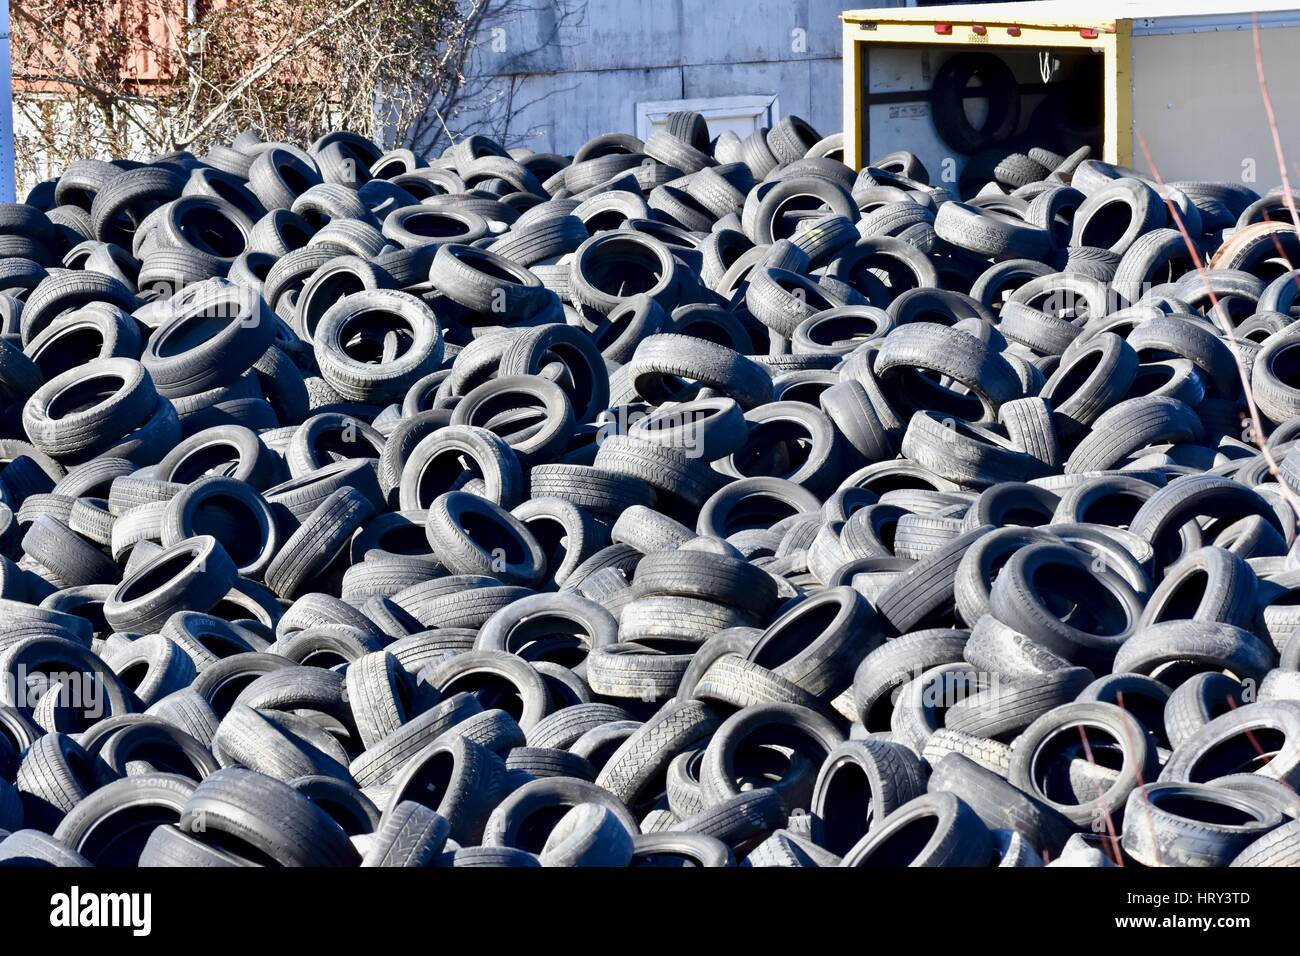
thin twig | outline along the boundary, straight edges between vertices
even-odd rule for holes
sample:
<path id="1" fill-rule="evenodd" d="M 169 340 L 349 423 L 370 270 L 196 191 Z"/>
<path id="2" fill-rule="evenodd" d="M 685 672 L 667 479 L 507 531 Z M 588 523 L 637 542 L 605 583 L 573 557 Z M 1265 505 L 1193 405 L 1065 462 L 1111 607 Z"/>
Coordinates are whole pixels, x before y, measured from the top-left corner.
<path id="1" fill-rule="evenodd" d="M 243 79 L 228 93 L 222 103 L 212 109 L 198 125 L 174 141 L 179 147 L 193 142 L 213 123 L 222 116 L 234 101 L 248 88 L 320 33 L 336 24 L 372 0 L 354 0 L 351 4 L 300 36 L 287 46 L 268 58 L 247 73 Z"/>
<path id="2" fill-rule="evenodd" d="M 1280 131 L 1269 91 L 1263 62 L 1261 32 L 1258 13 L 1252 13 L 1252 29 L 1256 74 L 1262 97 L 1282 182 L 1283 197 L 1291 217 L 1292 228 L 1300 227 L 1300 217 L 1297 213 L 1280 136 Z"/>
<path id="3" fill-rule="evenodd" d="M 1171 199 L 1166 198 L 1165 202 L 1170 215 L 1181 235 L 1210 302 L 1210 308 L 1207 313 L 1223 332 L 1239 376 L 1250 419 L 1250 437 L 1261 452 L 1271 474 L 1275 479 L 1279 478 L 1278 463 L 1264 437 L 1263 423 L 1255 399 L 1250 377 L 1240 353 L 1240 349 L 1234 326 L 1219 305 L 1219 300 L 1210 283 L 1206 267 L 1199 249 L 1187 229 L 1180 211 Z M 1140 129 L 1135 133 L 1144 158 L 1156 182 L 1161 186 L 1165 185 Z M 1280 478 L 1277 482 L 1282 495 L 1300 521 L 1300 500 Z"/>

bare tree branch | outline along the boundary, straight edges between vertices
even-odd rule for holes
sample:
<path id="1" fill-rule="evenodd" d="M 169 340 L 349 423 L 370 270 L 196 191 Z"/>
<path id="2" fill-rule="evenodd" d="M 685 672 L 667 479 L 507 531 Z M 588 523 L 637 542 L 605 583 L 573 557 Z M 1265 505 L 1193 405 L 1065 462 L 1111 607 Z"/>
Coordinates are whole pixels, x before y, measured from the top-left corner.
<path id="1" fill-rule="evenodd" d="M 224 113 L 242 93 L 281 63 L 312 41 L 314 37 L 338 23 L 360 8 L 368 4 L 372 0 L 354 0 L 350 5 L 294 40 L 291 44 L 265 59 L 253 69 L 227 93 L 221 104 L 211 110 L 201 122 L 174 140 L 177 145 L 183 146 L 193 142 Z"/>
<path id="2" fill-rule="evenodd" d="M 328 128 L 350 128 L 386 148 L 404 147 L 431 157 L 465 136 L 485 132 L 512 146 L 536 136 L 526 120 L 529 109 L 559 91 L 548 90 L 528 100 L 540 55 L 563 47 L 567 33 L 585 17 L 585 0 L 347 0 L 340 8 L 309 0 L 250 0 L 202 7 L 194 22 L 186 22 L 184 0 L 142 0 L 120 5 L 94 0 L 21 0 L 12 4 L 14 28 L 11 41 L 15 80 L 15 156 L 18 176 L 30 185 L 82 157 L 143 159 L 180 148 L 199 153 L 250 128 L 266 139 L 309 144 Z M 509 30 L 509 50 L 496 46 Z"/>

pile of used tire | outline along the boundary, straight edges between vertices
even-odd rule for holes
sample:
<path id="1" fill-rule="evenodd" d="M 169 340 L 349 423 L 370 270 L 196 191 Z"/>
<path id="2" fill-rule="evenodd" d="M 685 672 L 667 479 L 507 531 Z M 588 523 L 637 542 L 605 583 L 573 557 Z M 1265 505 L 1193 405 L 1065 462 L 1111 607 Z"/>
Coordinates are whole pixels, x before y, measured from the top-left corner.
<path id="1" fill-rule="evenodd" d="M 464 139 L 434 161 L 337 132 L 304 150 L 242 134 L 231 146 L 140 163 L 83 161 L 0 213 L 0 398 L 0 828 L 3 865 L 797 866 L 1296 865 L 1300 862 L 1300 574 L 1293 503 L 1300 488 L 1300 244 L 1283 196 L 1220 183 L 1157 184 L 1079 152 L 1010 154 L 965 202 L 905 152 L 854 173 L 839 161 L 842 143 L 791 117 L 743 142 L 681 112 L 649 136 L 600 135 L 568 158 Z"/>

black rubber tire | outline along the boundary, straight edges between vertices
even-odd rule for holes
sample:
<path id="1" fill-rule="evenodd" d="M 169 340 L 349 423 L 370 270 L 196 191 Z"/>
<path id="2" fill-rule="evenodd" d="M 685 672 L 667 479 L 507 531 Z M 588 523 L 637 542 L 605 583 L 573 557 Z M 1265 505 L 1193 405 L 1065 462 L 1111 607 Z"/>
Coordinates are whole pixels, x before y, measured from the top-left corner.
<path id="1" fill-rule="evenodd" d="M 686 551 L 673 551 L 646 555 L 638 565 L 632 588 L 638 597 L 660 594 L 700 598 L 748 610 L 760 615 L 770 613 L 777 601 L 776 586 L 769 575 L 741 560 L 723 555 Z"/>
<path id="2" fill-rule="evenodd" d="M 189 537 L 210 533 L 220 542 L 235 563 L 237 572 L 255 579 L 262 576 L 281 545 L 279 526 L 271 509 L 259 494 L 242 481 L 210 475 L 193 482 L 169 502 L 163 511 L 160 543 L 167 548 Z"/>
<path id="3" fill-rule="evenodd" d="M 1011 442 L 992 430 L 942 413 L 918 411 L 912 417 L 904 434 L 901 449 L 903 455 L 931 472 L 966 486 L 982 488 L 1005 482 L 1022 482 L 1045 475 L 1047 467 L 1039 460 L 1013 446 Z"/>
<path id="4" fill-rule="evenodd" d="M 1155 551 L 1156 566 L 1162 568 L 1171 564 L 1180 554 L 1179 530 L 1190 520 L 1201 515 L 1210 516 L 1226 524 L 1241 518 L 1256 515 L 1262 518 L 1281 534 L 1285 532 L 1275 511 L 1257 492 L 1245 485 L 1213 474 L 1196 474 L 1178 478 L 1156 491 L 1141 507 L 1131 520 L 1129 529 L 1149 541 Z"/>
<path id="5" fill-rule="evenodd" d="M 344 549 L 352 535 L 374 512 L 375 504 L 360 492 L 347 486 L 333 493 L 321 503 L 285 541 L 280 550 L 265 569 L 266 585 L 283 598 L 295 598 L 309 582 L 324 571 Z"/>
<path id="6" fill-rule="evenodd" d="M 895 636 L 917 630 L 931 622 L 945 622 L 955 606 L 955 582 L 957 569 L 966 551 L 973 543 L 992 530 L 992 526 L 981 526 L 956 537 L 949 543 L 901 573 L 880 595 L 875 604 L 880 617 L 887 625 L 886 636 Z"/>
<path id="7" fill-rule="evenodd" d="M 272 343 L 275 327 L 270 314 L 260 297 L 249 298 L 238 286 L 205 283 L 184 292 L 184 305 L 173 310 L 171 318 L 150 336 L 141 360 L 162 395 L 179 397 L 191 395 L 232 383 L 252 367 Z M 211 315 L 218 316 L 214 324 Z"/>
<path id="8" fill-rule="evenodd" d="M 263 151 L 256 156 L 249 167 L 249 188 L 267 210 L 290 209 L 297 197 L 323 181 L 318 170 L 307 155 L 297 151 L 293 152 L 279 147 L 274 147 Z"/>
<path id="9" fill-rule="evenodd" d="M 627 867 L 634 854 L 633 835 L 606 806 L 584 803 L 571 808 L 549 833 L 539 856 L 543 867 Z"/>
<path id="10" fill-rule="evenodd" d="M 1039 716 L 1073 700 L 1093 681 L 1092 672 L 1080 667 L 1070 667 L 1031 677 L 999 677 L 991 679 L 988 687 L 981 687 L 952 704 L 944 713 L 944 726 L 948 729 L 978 737 L 1006 741 L 1013 739 Z"/>
<path id="11" fill-rule="evenodd" d="M 774 703 L 751 706 L 739 711 L 723 722 L 706 746 L 700 770 L 705 806 L 712 806 L 742 793 L 737 763 L 741 747 L 751 747 L 761 740 L 775 740 L 814 761 L 814 767 L 845 740 L 835 724 L 817 712 L 791 704 Z M 772 787 L 790 810 L 803 807 L 811 795 L 813 779 L 795 772 L 793 759 L 785 773 Z"/>
<path id="12" fill-rule="evenodd" d="M 480 476 L 485 485 L 483 497 L 506 508 L 513 508 L 522 501 L 525 486 L 521 465 L 513 450 L 500 438 L 488 430 L 474 427 L 448 425 L 427 435 L 416 444 L 400 467 L 399 507 L 403 510 L 425 510 L 439 495 L 456 489 L 466 474 Z M 462 462 L 468 463 L 474 471 L 465 471 Z"/>
<path id="13" fill-rule="evenodd" d="M 374 838 L 360 865 L 364 867 L 430 867 L 438 864 L 448 839 L 449 827 L 446 819 L 418 803 L 406 801 L 394 805 L 385 813 L 374 833 Z"/>
<path id="14" fill-rule="evenodd" d="M 1006 360 L 973 337 L 957 330 L 928 323 L 914 323 L 899 327 L 887 336 L 874 363 L 874 370 L 882 389 L 900 410 L 913 411 L 923 407 L 975 420 L 993 421 L 1001 404 L 1022 397 L 1020 383 Z M 924 369 L 933 375 L 946 377 L 968 389 L 971 397 L 960 397 L 946 389 L 933 387 L 914 396 L 913 390 L 919 386 L 916 369 Z M 924 395 L 925 405 L 915 404 L 920 395 Z"/>
<path id="15" fill-rule="evenodd" d="M 817 845 L 841 857 L 897 809 L 925 792 L 925 769 L 914 753 L 899 744 L 869 738 L 847 741 L 829 753 L 815 781 L 810 808 L 812 838 Z"/>
<path id="16" fill-rule="evenodd" d="M 1009 779 L 1014 786 L 1058 811 L 1079 827 L 1105 827 L 1113 836 L 1122 830 L 1121 818 L 1128 795 L 1144 781 L 1153 779 L 1158 766 L 1154 742 L 1136 718 L 1115 705 L 1097 702 L 1077 702 L 1058 707 L 1039 718 L 1024 731 L 1013 751 Z M 1107 737 L 1109 747 L 1117 747 L 1122 763 L 1113 779 L 1091 799 L 1081 801 L 1061 776 L 1062 765 L 1073 753 L 1092 764 L 1099 745 L 1088 733 Z"/>
<path id="17" fill-rule="evenodd" d="M 195 782 L 171 773 L 148 773 L 124 777 L 100 788 L 78 804 L 65 816 L 52 836 L 95 866 L 106 867 L 137 866 L 154 827 L 176 824 L 195 789 Z"/>
<path id="18" fill-rule="evenodd" d="M 488 814 L 506 787 L 505 764 L 488 749 L 460 734 L 449 734 L 423 750 L 405 764 L 391 784 L 390 811 L 404 801 L 415 801 L 435 811 L 449 823 L 451 838 L 463 845 L 473 844 L 481 838 Z"/>
<path id="19" fill-rule="evenodd" d="M 1294 788 L 1300 779 L 1300 736 L 1297 732 L 1300 710 L 1290 701 L 1261 701 L 1243 705 L 1208 722 L 1178 744 L 1159 775 L 1161 782 L 1184 783 L 1208 783 L 1232 773 L 1259 771 Z"/>
<path id="20" fill-rule="evenodd" d="M 231 588 L 237 575 L 234 564 L 216 538 L 203 535 L 183 540 L 159 553 L 123 581 L 104 605 L 103 614 L 116 631 L 141 634 L 156 633 L 177 610 L 209 611 Z"/>
<path id="21" fill-rule="evenodd" d="M 641 341 L 626 368 L 627 381 L 634 395 L 658 405 L 668 400 L 685 401 L 699 387 L 709 388 L 733 398 L 745 410 L 771 402 L 772 385 L 770 376 L 753 361 L 721 345 L 681 335 L 659 334 L 649 336 Z M 695 384 L 695 388 L 684 388 L 682 380 Z M 628 397 L 614 394 L 615 400 Z"/>
<path id="22" fill-rule="evenodd" d="M 413 755 L 422 751 L 450 729 L 483 710 L 471 694 L 454 694 L 405 723 L 402 727 L 356 757 L 348 768 L 356 783 L 364 788 L 386 784 L 397 776 L 406 766 Z"/>
<path id="23" fill-rule="evenodd" d="M 934 221 L 934 230 L 940 238 L 957 247 L 994 260 L 1020 259 L 1039 260 L 1045 257 L 1051 246 L 1052 236 L 1047 230 L 990 210 L 958 202 L 944 202 L 939 208 Z"/>
<path id="24" fill-rule="evenodd" d="M 106 358 L 62 373 L 38 388 L 23 407 L 22 424 L 27 437 L 43 452 L 75 463 L 96 457 L 146 421 L 158 406 L 158 397 L 153 380 L 146 367 L 129 358 Z"/>
<path id="25" fill-rule="evenodd" d="M 493 706 L 499 706 L 511 713 L 525 732 L 544 717 L 550 708 L 550 699 L 545 682 L 538 672 L 521 659 L 507 652 L 476 650 L 430 666 L 422 672 L 420 679 L 444 695 L 468 689 Z"/>
<path id="26" fill-rule="evenodd" d="M 960 153 L 971 154 L 1002 142 L 1010 136 L 1018 126 L 1020 115 L 1020 95 L 1015 77 L 1003 61 L 994 55 L 977 53 L 961 53 L 946 59 L 932 82 L 930 95 L 932 116 L 938 133 L 946 144 Z M 979 129 L 974 127 L 967 117 L 964 102 L 964 90 L 972 78 L 978 78 L 989 104 L 987 117 Z"/>
<path id="27" fill-rule="evenodd" d="M 714 837 L 692 832 L 665 831 L 654 833 L 641 833 L 634 836 L 634 854 L 628 866 L 635 867 L 726 867 L 735 865 L 735 859 L 727 845 Z"/>
<path id="28" fill-rule="evenodd" d="M 39 830 L 27 828 L 8 833 L 0 842 L 0 868 L 37 867 L 75 868 L 93 866 L 89 861 L 48 834 Z"/>
<path id="29" fill-rule="evenodd" d="M 507 584 L 536 585 L 546 571 L 546 563 L 539 544 L 524 524 L 500 506 L 465 492 L 451 492 L 440 496 L 430 505 L 426 521 L 426 533 L 432 550 L 440 556 L 439 560 L 455 573 L 490 575 Z"/>
<path id="30" fill-rule="evenodd" d="M 95 238 L 130 248 L 133 236 L 147 215 L 159 206 L 179 198 L 185 184 L 185 177 L 175 170 L 162 167 L 143 167 L 116 174 L 97 190 L 90 208 L 91 218 Z"/>
<path id="31" fill-rule="evenodd" d="M 558 820 L 555 809 L 589 803 L 604 807 L 613 813 L 629 834 L 639 832 L 636 821 L 622 804 L 599 786 L 585 781 L 563 778 L 539 778 L 524 784 L 508 796 L 493 810 L 485 828 L 483 846 L 522 849 L 534 848 L 540 852 Z"/>
<path id="32" fill-rule="evenodd" d="M 605 764 L 596 779 L 596 784 L 608 791 L 628 806 L 636 806 L 643 793 L 657 791 L 671 759 L 694 744 L 711 736 L 719 725 L 719 721 L 707 704 L 697 701 L 669 701 L 635 733 L 623 743 Z"/>
<path id="33" fill-rule="evenodd" d="M 1142 236 L 1163 226 L 1166 220 L 1164 203 L 1152 188 L 1140 180 L 1123 178 L 1117 179 L 1095 192 L 1091 192 L 1074 216 L 1070 245 L 1075 246 L 1095 246 L 1109 249 L 1122 255 Z M 1125 206 L 1125 219 L 1113 224 L 1108 221 L 1109 209 L 1116 206 Z"/>
<path id="34" fill-rule="evenodd" d="M 950 792 L 972 808 L 990 830 L 1007 829 L 1020 834 L 1037 850 L 1056 855 L 1074 830 L 1074 824 L 1063 815 L 1029 793 L 1018 788 L 999 775 L 960 754 L 950 753 L 935 765 L 927 783 L 930 792 Z"/>
<path id="35" fill-rule="evenodd" d="M 258 865 L 250 860 L 242 858 L 215 845 L 203 842 L 172 824 L 154 827 L 140 854 L 138 866 L 142 868 L 183 867 L 250 867 Z"/>
<path id="36" fill-rule="evenodd" d="M 203 833 L 214 830 L 247 847 L 253 858 L 269 859 L 288 866 L 356 866 L 361 860 L 340 827 L 325 812 L 287 785 L 247 770 L 228 768 L 210 776 L 197 787 L 187 803 L 180 819 L 180 828 L 201 839 Z"/>
<path id="37" fill-rule="evenodd" d="M 1089 560 L 1082 552 L 1064 545 L 1043 543 L 1031 545 L 1015 553 L 1004 566 L 994 583 L 990 595 L 990 609 L 997 618 L 1042 644 L 1054 653 L 1079 662 L 1108 662 L 1133 631 L 1140 615 L 1140 599 L 1129 584 L 1114 571 Z M 1085 593 L 1089 596 L 1077 607 L 1080 612 L 1067 623 L 1050 608 L 1049 600 L 1058 600 L 1061 592 L 1070 588 L 1078 589 L 1075 600 Z M 1053 597 L 1049 599 L 1035 582 L 1046 578 L 1045 567 L 1068 568 L 1053 589 Z"/>
<path id="38" fill-rule="evenodd" d="M 799 603 L 773 622 L 749 653 L 747 659 L 791 681 L 817 697 L 829 699 L 848 687 L 858 666 L 877 644 L 864 636 L 878 633 L 872 607 L 850 587 L 839 587 L 824 591 Z"/>
<path id="39" fill-rule="evenodd" d="M 1163 712 L 1164 726 L 1170 749 L 1176 748 L 1212 720 L 1243 705 L 1243 688 L 1240 682 L 1220 672 L 1206 671 L 1191 676 L 1171 692 Z"/>
<path id="40" fill-rule="evenodd" d="M 433 311 L 415 296 L 399 291 L 377 289 L 352 294 L 341 299 L 323 315 L 313 333 L 314 351 L 322 376 L 345 400 L 379 404 L 400 399 L 415 382 L 438 367 L 443 358 L 443 345 L 440 327 Z M 371 345 L 388 334 L 400 334 L 407 337 L 404 350 L 391 359 L 387 354 L 369 359 L 348 344 L 356 335 L 364 336 Z"/>
<path id="41" fill-rule="evenodd" d="M 1125 853 L 1145 866 L 1227 866 L 1250 845 L 1282 825 L 1285 819 L 1280 810 L 1224 788 L 1205 784 L 1151 783 L 1137 789 L 1128 798 L 1122 842 Z"/>
<path id="42" fill-rule="evenodd" d="M 952 794 L 936 792 L 919 796 L 899 807 L 844 855 L 840 865 L 848 867 L 985 867 L 993 857 L 993 840 L 987 828 L 974 811 Z M 918 848 L 916 838 L 909 839 L 904 836 L 918 824 L 926 838 Z M 931 819 L 935 822 L 927 826 L 923 822 Z"/>

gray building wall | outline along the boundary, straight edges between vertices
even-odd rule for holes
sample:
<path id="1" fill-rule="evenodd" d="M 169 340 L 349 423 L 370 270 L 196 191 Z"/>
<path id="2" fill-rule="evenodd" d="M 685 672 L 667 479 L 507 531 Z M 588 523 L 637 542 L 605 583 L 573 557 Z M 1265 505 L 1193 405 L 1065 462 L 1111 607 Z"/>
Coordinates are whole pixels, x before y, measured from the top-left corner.
<path id="1" fill-rule="evenodd" d="M 586 0 L 519 0 L 528 5 L 485 24 L 473 69 L 497 78 L 448 123 L 463 130 L 480 125 L 511 144 L 568 154 L 592 136 L 613 131 L 636 132 L 637 102 L 737 96 L 771 95 L 777 97 L 777 117 L 796 113 L 826 135 L 841 127 L 840 15 L 844 0 Z"/>

